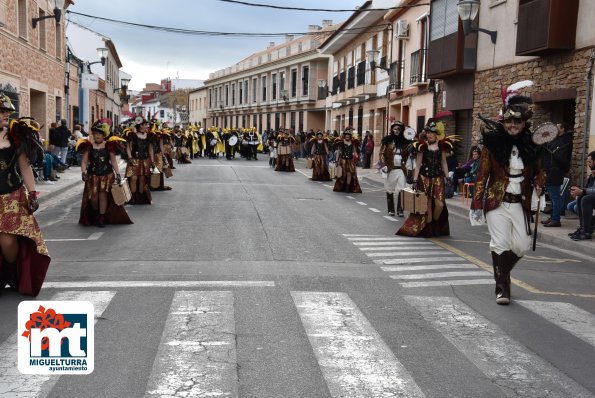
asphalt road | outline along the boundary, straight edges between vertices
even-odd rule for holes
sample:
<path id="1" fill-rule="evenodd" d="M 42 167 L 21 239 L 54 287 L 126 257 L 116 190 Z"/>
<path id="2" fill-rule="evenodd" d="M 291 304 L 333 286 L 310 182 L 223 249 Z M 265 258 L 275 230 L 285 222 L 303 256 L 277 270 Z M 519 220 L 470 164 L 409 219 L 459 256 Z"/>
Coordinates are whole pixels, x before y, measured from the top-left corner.
<path id="1" fill-rule="evenodd" d="M 6 291 L 0 297 L 0 396 L 13 397 L 300 397 L 578 397 L 595 396 L 595 269 L 592 259 L 544 246 L 524 258 L 514 270 L 513 303 L 507 307 L 495 305 L 486 227 L 470 227 L 467 219 L 451 214 L 451 236 L 429 240 L 394 236 L 403 219 L 386 217 L 385 195 L 379 186 L 362 180 L 363 194 L 346 195 L 332 192 L 331 183 L 312 183 L 303 173 L 273 173 L 262 156 L 260 161 L 196 159 L 192 165 L 179 165 L 169 183 L 174 190 L 154 193 L 152 206 L 126 206 L 134 225 L 99 228 L 78 226 L 81 186 L 49 201 L 37 216 L 53 258 L 40 299 L 85 299 L 95 303 L 95 371 L 89 376 L 36 377 L 21 375 L 15 370 L 17 305 L 28 298 Z"/>

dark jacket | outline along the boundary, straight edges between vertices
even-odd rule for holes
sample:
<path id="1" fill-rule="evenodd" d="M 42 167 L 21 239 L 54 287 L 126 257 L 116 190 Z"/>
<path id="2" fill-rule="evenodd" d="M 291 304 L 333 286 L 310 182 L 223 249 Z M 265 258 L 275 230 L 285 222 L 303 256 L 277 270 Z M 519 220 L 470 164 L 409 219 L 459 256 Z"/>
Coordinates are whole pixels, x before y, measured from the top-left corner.
<path id="1" fill-rule="evenodd" d="M 67 147 L 71 136 L 71 133 L 66 126 L 58 126 L 54 131 L 54 142 L 53 144 L 58 147 Z"/>
<path id="2" fill-rule="evenodd" d="M 571 162 L 573 137 L 571 132 L 568 132 L 563 135 L 557 137 L 552 141 L 546 145 L 545 151 L 543 159 L 545 169 L 547 173 L 546 185 L 558 185 L 562 184 L 564 178 L 570 170 Z"/>

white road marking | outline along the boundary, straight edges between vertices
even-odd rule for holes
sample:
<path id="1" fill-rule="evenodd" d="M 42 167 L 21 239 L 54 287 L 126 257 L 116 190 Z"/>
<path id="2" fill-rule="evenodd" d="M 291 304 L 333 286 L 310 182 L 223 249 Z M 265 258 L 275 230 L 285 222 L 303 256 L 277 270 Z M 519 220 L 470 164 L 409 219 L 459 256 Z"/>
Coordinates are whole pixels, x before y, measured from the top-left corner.
<path id="1" fill-rule="evenodd" d="M 330 185 L 327 184 L 323 185 L 329 188 L 334 188 L 334 185 Z"/>
<path id="2" fill-rule="evenodd" d="M 365 397 L 423 397 L 424 395 L 413 379 L 355 304 L 345 293 L 321 292 L 291 292 L 293 299 L 315 355 L 332 397 L 358 398 Z"/>
<path id="3" fill-rule="evenodd" d="M 425 241 L 427 242 L 387 242 L 386 244 L 391 246 L 376 246 L 368 247 L 358 246 L 359 251 L 376 251 L 389 250 L 414 249 L 423 249 L 432 248 L 443 249 L 435 245 L 434 243 Z"/>
<path id="4" fill-rule="evenodd" d="M 595 316 L 592 314 L 570 303 L 518 300 L 514 301 L 541 316 L 554 324 L 593 346 L 595 346 Z"/>
<path id="5" fill-rule="evenodd" d="M 355 244 L 359 244 L 356 242 L 369 241 L 407 241 L 424 240 L 420 238 L 400 237 L 395 236 L 393 237 L 350 237 L 347 239 L 351 241 Z"/>
<path id="6" fill-rule="evenodd" d="M 58 242 L 79 241 L 89 241 L 98 240 L 103 236 L 104 232 L 95 232 L 88 237 L 86 238 L 75 238 L 69 239 L 65 238 L 49 239 L 45 239 L 46 242 Z"/>
<path id="7" fill-rule="evenodd" d="M 413 256 L 428 254 L 435 255 L 453 254 L 452 253 L 443 249 L 439 247 L 431 247 L 427 248 L 416 248 L 423 251 L 405 251 L 399 252 L 391 251 L 393 252 L 373 253 L 364 253 L 369 257 L 390 257 L 394 256 L 398 257 Z M 427 251 L 433 251 L 430 253 Z"/>
<path id="8" fill-rule="evenodd" d="M 367 204 L 366 203 L 357 201 L 356 203 L 363 206 L 367 206 Z"/>
<path id="9" fill-rule="evenodd" d="M 382 235 L 363 234 L 342 234 L 342 236 L 347 237 L 377 237 Z"/>
<path id="10" fill-rule="evenodd" d="M 390 221 L 396 222 L 401 221 L 391 216 L 384 216 L 384 218 Z"/>
<path id="11" fill-rule="evenodd" d="M 174 296 L 150 376 L 145 397 L 187 397 L 191 396 L 212 397 L 238 397 L 238 384 L 233 292 L 227 291 L 177 291 Z"/>
<path id="12" fill-rule="evenodd" d="M 276 282 L 270 281 L 82 281 L 78 282 L 45 282 L 43 288 L 54 288 L 58 289 L 71 288 L 132 288 L 144 287 L 181 288 L 204 287 L 274 287 Z"/>
<path id="13" fill-rule="evenodd" d="M 380 267 L 383 271 L 388 272 L 396 272 L 417 271 L 426 270 L 449 269 L 477 269 L 477 266 L 473 264 L 442 264 L 438 265 L 433 265 L 401 266 L 396 266 Z"/>
<path id="14" fill-rule="evenodd" d="M 444 255 L 440 257 L 408 258 L 410 259 L 393 259 L 373 260 L 374 263 L 379 264 L 391 265 L 400 264 L 422 263 L 429 262 L 446 261 L 463 262 L 467 261 L 466 259 L 459 257 L 454 256 L 450 257 L 445 257 Z"/>
<path id="15" fill-rule="evenodd" d="M 350 196 L 346 196 L 346 198 L 353 200 L 356 199 L 354 197 Z"/>
<path id="16" fill-rule="evenodd" d="M 28 375 L 20 374 L 18 370 L 18 355 L 17 332 L 7 338 L 0 346 L 0 395 L 13 398 L 35 397 L 37 398 L 46 397 L 54 386 L 59 381 L 60 376 L 45 375 Z M 53 296 L 50 300 L 63 301 L 89 301 L 93 303 L 95 312 L 95 322 L 103 313 L 116 293 L 109 291 L 81 292 L 72 291 L 70 292 L 61 292 Z"/>
<path id="17" fill-rule="evenodd" d="M 380 213 L 381 211 L 375 208 L 368 208 L 369 210 L 375 213 Z"/>
<path id="18" fill-rule="evenodd" d="M 460 271 L 444 272 L 426 273 L 420 274 L 398 275 L 391 275 L 390 278 L 398 280 L 417 280 L 439 278 L 459 277 L 478 276 L 486 276 L 487 272 L 482 270 L 477 271 Z"/>
<path id="19" fill-rule="evenodd" d="M 494 279 L 466 279 L 464 280 L 447 280 L 437 281 L 415 282 L 405 282 L 399 283 L 400 286 L 406 288 L 431 287 L 455 286 L 476 285 L 490 285 L 494 284 Z"/>
<path id="20" fill-rule="evenodd" d="M 420 312 L 423 317 L 476 366 L 495 384 L 501 386 L 504 395 L 515 396 L 582 397 L 592 397 L 591 393 L 509 336 L 497 326 L 474 311 L 460 300 L 453 297 L 431 297 L 403 296 L 406 300 Z"/>

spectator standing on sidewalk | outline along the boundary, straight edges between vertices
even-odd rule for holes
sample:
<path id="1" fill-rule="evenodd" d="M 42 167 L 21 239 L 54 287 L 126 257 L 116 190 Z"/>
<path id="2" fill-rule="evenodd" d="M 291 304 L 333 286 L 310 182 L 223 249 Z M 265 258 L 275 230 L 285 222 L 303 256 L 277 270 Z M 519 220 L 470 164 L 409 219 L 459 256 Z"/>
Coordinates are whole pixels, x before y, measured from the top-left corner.
<path id="1" fill-rule="evenodd" d="M 592 225 L 593 209 L 595 206 L 595 150 L 587 155 L 587 165 L 591 172 L 585 183 L 584 188 L 582 188 L 575 186 L 571 187 L 570 193 L 576 200 L 576 209 L 580 219 L 580 227 L 574 233 L 570 234 L 570 238 L 575 241 L 586 240 L 592 239 L 592 233 L 593 223 Z"/>
<path id="2" fill-rule="evenodd" d="M 363 168 L 368 170 L 371 166 L 371 160 L 374 150 L 374 139 L 372 135 L 371 135 L 369 131 L 365 131 L 365 135 L 363 147 L 364 151 L 364 157 Z"/>
<path id="3" fill-rule="evenodd" d="M 60 123 L 60 126 L 50 131 L 50 144 L 54 145 L 53 152 L 57 156 L 58 156 L 61 162 L 65 164 L 67 163 L 68 144 L 72 134 L 67 127 L 67 121 L 63 118 Z M 51 136 L 53 131 L 53 137 Z"/>
<path id="4" fill-rule="evenodd" d="M 544 227 L 561 227 L 560 217 L 565 205 L 565 191 L 561 192 L 561 185 L 570 168 L 571 162 L 573 137 L 569 125 L 565 122 L 561 122 L 557 124 L 558 132 L 558 136 L 545 146 L 544 167 L 547 173 L 546 188 L 552 204 L 551 217 L 542 223 Z"/>

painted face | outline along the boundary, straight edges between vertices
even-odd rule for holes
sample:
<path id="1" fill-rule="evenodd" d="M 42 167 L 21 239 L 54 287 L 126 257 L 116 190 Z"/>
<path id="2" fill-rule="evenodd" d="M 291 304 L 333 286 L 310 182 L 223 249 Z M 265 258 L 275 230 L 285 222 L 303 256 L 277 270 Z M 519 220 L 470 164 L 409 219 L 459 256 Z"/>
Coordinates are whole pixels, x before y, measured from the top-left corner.
<path id="1" fill-rule="evenodd" d="M 521 119 L 516 118 L 512 118 L 510 119 L 506 119 L 503 124 L 505 129 L 509 135 L 514 136 L 518 135 L 524 128 L 525 126 L 525 121 Z"/>

